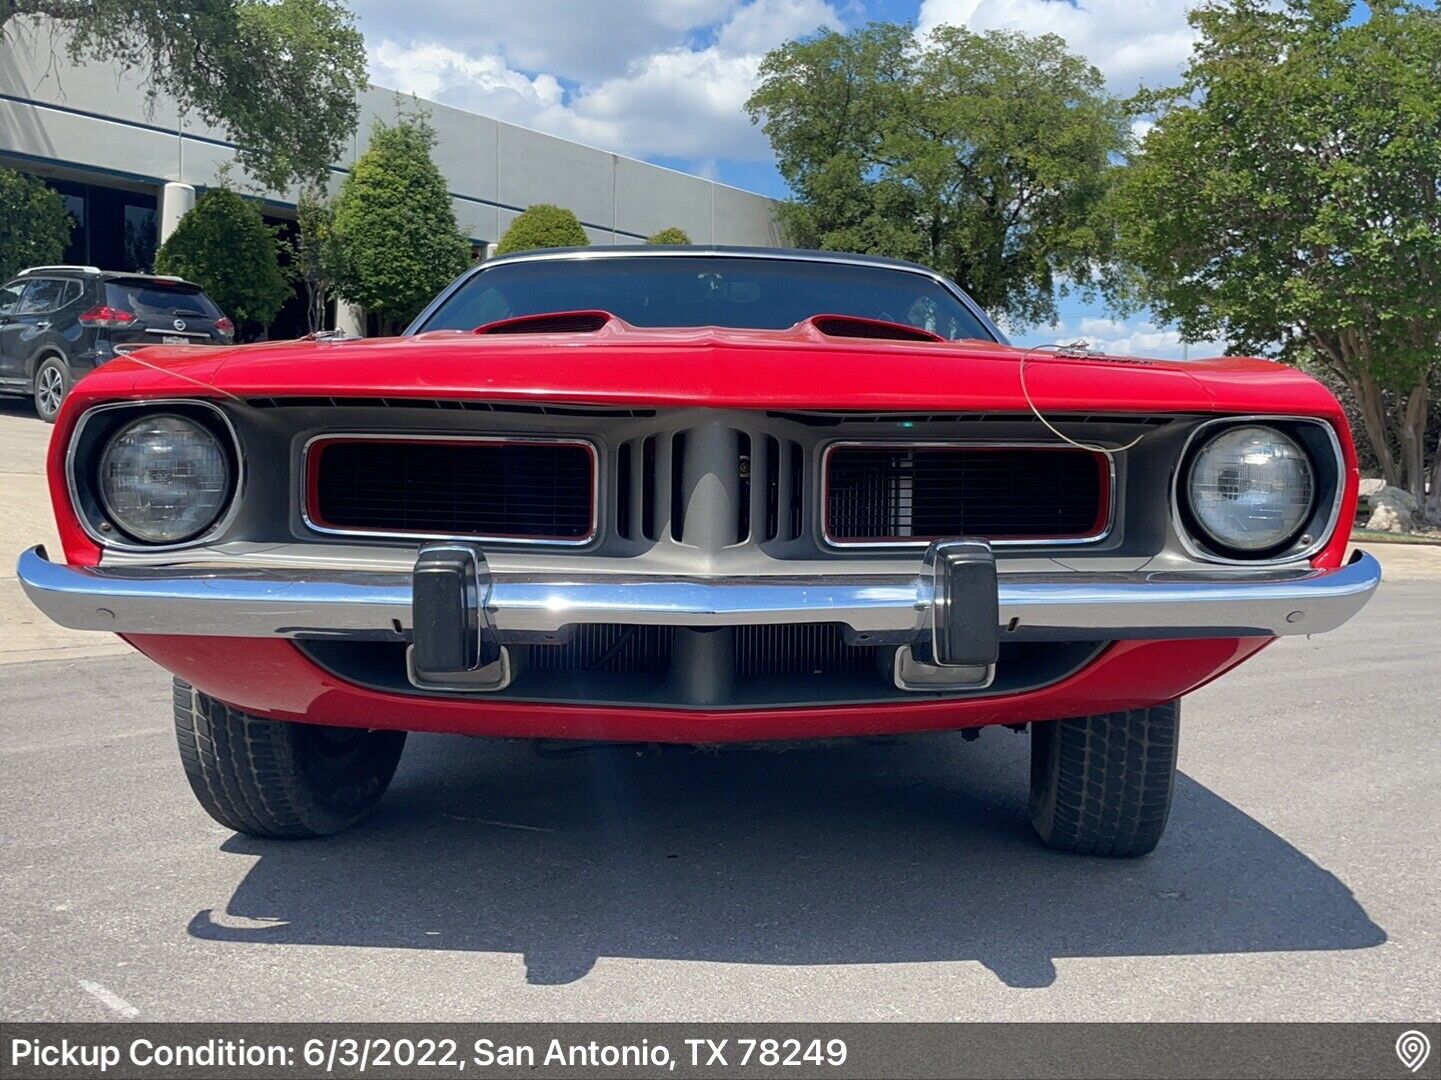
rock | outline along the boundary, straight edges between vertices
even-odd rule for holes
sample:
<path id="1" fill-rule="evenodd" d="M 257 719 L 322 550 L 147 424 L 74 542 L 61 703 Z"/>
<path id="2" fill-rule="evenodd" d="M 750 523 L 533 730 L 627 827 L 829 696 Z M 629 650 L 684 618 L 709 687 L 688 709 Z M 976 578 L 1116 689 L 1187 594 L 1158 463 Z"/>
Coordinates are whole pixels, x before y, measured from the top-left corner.
<path id="1" fill-rule="evenodd" d="M 1399 509 L 1414 516 L 1418 514 L 1420 509 L 1419 501 L 1406 490 L 1389 485 L 1372 498 L 1377 502 L 1387 502 L 1395 504 Z"/>
<path id="2" fill-rule="evenodd" d="M 1368 531 L 1399 533 L 1409 531 L 1409 527 L 1404 522 L 1402 517 L 1391 504 L 1382 504 L 1374 509 L 1366 523 L 1365 527 Z"/>
<path id="3" fill-rule="evenodd" d="M 1368 499 L 1371 513 L 1366 525 L 1366 529 L 1388 532 L 1411 532 L 1415 529 L 1419 512 L 1419 503 L 1409 492 L 1395 487 L 1383 485 L 1379 490 L 1370 495 Z"/>
<path id="4" fill-rule="evenodd" d="M 1385 480 L 1380 478 L 1361 478 L 1359 486 L 1359 494 L 1362 499 L 1370 499 L 1387 487 Z"/>

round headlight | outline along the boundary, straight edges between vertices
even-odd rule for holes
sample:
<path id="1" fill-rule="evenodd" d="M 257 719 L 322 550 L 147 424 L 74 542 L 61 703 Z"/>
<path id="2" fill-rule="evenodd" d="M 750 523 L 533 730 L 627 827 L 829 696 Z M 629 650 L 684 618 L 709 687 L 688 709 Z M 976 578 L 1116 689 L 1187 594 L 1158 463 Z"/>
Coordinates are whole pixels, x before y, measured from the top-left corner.
<path id="1" fill-rule="evenodd" d="M 135 540 L 160 544 L 178 543 L 196 536 L 213 524 L 225 505 L 230 483 L 230 464 L 218 439 L 199 423 L 176 415 L 158 415 L 137 420 L 120 429 L 110 440 L 100 459 L 99 490 L 106 510 L 114 524 Z"/>
<path id="2" fill-rule="evenodd" d="M 1313 471 L 1307 454 L 1289 436 L 1269 427 L 1247 426 L 1228 429 L 1205 444 L 1195 457 L 1189 469 L 1188 490 L 1190 507 L 1197 523 L 1216 544 L 1239 553 L 1255 553 L 1277 548 L 1294 538 L 1312 514 L 1315 486 Z"/>

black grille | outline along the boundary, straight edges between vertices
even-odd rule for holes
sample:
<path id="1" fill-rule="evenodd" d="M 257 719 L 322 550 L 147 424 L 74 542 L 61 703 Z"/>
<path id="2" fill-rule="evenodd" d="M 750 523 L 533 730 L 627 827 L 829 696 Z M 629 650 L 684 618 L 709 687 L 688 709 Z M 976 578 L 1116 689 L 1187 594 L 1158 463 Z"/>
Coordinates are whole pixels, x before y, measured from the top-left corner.
<path id="1" fill-rule="evenodd" d="M 781 676 L 854 674 L 876 671 L 877 646 L 848 644 L 842 624 L 754 625 L 735 627 L 732 644 L 736 677 L 742 680 Z M 535 644 L 516 646 L 523 659 L 523 670 L 551 673 L 663 675 L 671 668 L 675 627 L 607 624 L 577 626 L 568 640 L 557 645 Z"/>
<path id="2" fill-rule="evenodd" d="M 737 627 L 735 637 L 736 676 L 741 679 L 783 676 L 858 674 L 876 670 L 878 650 L 876 646 L 847 644 L 844 627 L 840 624 L 818 623 L 786 625 L 750 625 Z"/>
<path id="3" fill-rule="evenodd" d="M 582 542 L 593 533 L 594 455 L 589 445 L 563 442 L 487 440 L 390 440 L 339 438 L 315 443 L 310 451 L 307 503 L 312 522 L 321 527 L 355 531 Z"/>
<path id="4" fill-rule="evenodd" d="M 1103 530 L 1109 510 L 1109 475 L 1103 455 L 1069 447 L 933 446 L 867 445 L 835 445 L 826 456 L 826 537 L 837 543 L 926 541 L 939 538 L 966 536 L 993 539 L 1056 539 L 1089 537 Z"/>
<path id="5" fill-rule="evenodd" d="M 517 647 L 524 659 L 523 670 L 554 673 L 662 674 L 669 669 L 674 635 L 674 627 L 612 624 L 590 624 L 577 627 L 568 641 L 554 645 L 529 644 Z"/>

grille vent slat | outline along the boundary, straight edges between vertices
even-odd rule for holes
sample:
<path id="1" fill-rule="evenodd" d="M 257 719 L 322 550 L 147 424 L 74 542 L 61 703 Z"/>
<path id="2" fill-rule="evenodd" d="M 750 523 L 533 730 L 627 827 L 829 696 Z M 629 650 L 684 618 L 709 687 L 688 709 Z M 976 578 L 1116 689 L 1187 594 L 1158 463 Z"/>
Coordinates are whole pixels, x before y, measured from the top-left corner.
<path id="1" fill-rule="evenodd" d="M 751 438 L 746 432 L 738 432 L 738 464 L 740 473 L 738 492 L 738 519 L 735 539 L 737 543 L 743 543 L 750 538 L 752 517 L 751 484 Z"/>
<path id="2" fill-rule="evenodd" d="M 793 499 L 792 483 L 793 476 L 790 464 L 790 443 L 778 439 L 775 464 L 776 508 L 776 526 L 775 535 L 780 539 L 790 539 L 790 509 Z"/>
<path id="3" fill-rule="evenodd" d="M 747 496 L 749 506 L 747 518 L 751 538 L 758 541 L 772 539 L 767 533 L 768 509 L 768 475 L 767 448 L 771 438 L 764 436 L 752 439 L 749 443 L 748 461 L 749 469 Z"/>
<path id="4" fill-rule="evenodd" d="M 665 495 L 660 501 L 666 512 L 663 520 L 657 522 L 657 536 L 664 536 L 667 526 L 674 541 L 683 541 L 685 511 L 683 482 L 686 447 L 686 432 L 679 432 L 662 441 L 662 453 L 658 462 L 657 479 L 658 492 Z"/>
<path id="5" fill-rule="evenodd" d="M 760 483 L 764 500 L 763 514 L 758 508 L 754 517 L 764 524 L 759 533 L 759 540 L 794 540 L 802 534 L 804 514 L 804 456 L 801 446 L 792 440 L 766 436 L 763 440 L 763 452 L 755 456 L 763 471 Z"/>
<path id="6" fill-rule="evenodd" d="M 654 540 L 658 538 L 656 522 L 658 437 L 650 436 L 641 441 L 641 463 L 642 485 L 641 515 L 639 521 L 639 532 L 645 539 Z"/>

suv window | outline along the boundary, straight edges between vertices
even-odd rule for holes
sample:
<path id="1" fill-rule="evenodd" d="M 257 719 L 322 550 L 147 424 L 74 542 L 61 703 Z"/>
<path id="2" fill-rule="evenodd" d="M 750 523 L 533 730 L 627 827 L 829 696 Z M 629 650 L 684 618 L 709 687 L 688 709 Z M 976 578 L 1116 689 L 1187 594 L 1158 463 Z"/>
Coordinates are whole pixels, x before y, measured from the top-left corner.
<path id="1" fill-rule="evenodd" d="M 64 295 L 61 301 L 61 306 L 67 306 L 80 298 L 84 290 L 82 282 L 72 279 L 66 282 Z"/>
<path id="2" fill-rule="evenodd" d="M 218 318 L 221 312 L 198 286 L 186 283 L 174 283 L 137 279 L 116 279 L 106 283 L 106 303 L 110 306 L 127 310 L 137 315 L 192 315 L 210 318 Z"/>
<path id="3" fill-rule="evenodd" d="M 0 288 L 0 315 L 8 315 L 14 313 L 16 307 L 27 282 L 23 281 L 11 282 Z"/>
<path id="4" fill-rule="evenodd" d="M 16 314 L 39 314 L 52 311 L 61 306 L 61 301 L 65 291 L 65 281 L 61 279 L 36 279 L 31 281 L 17 310 Z"/>

